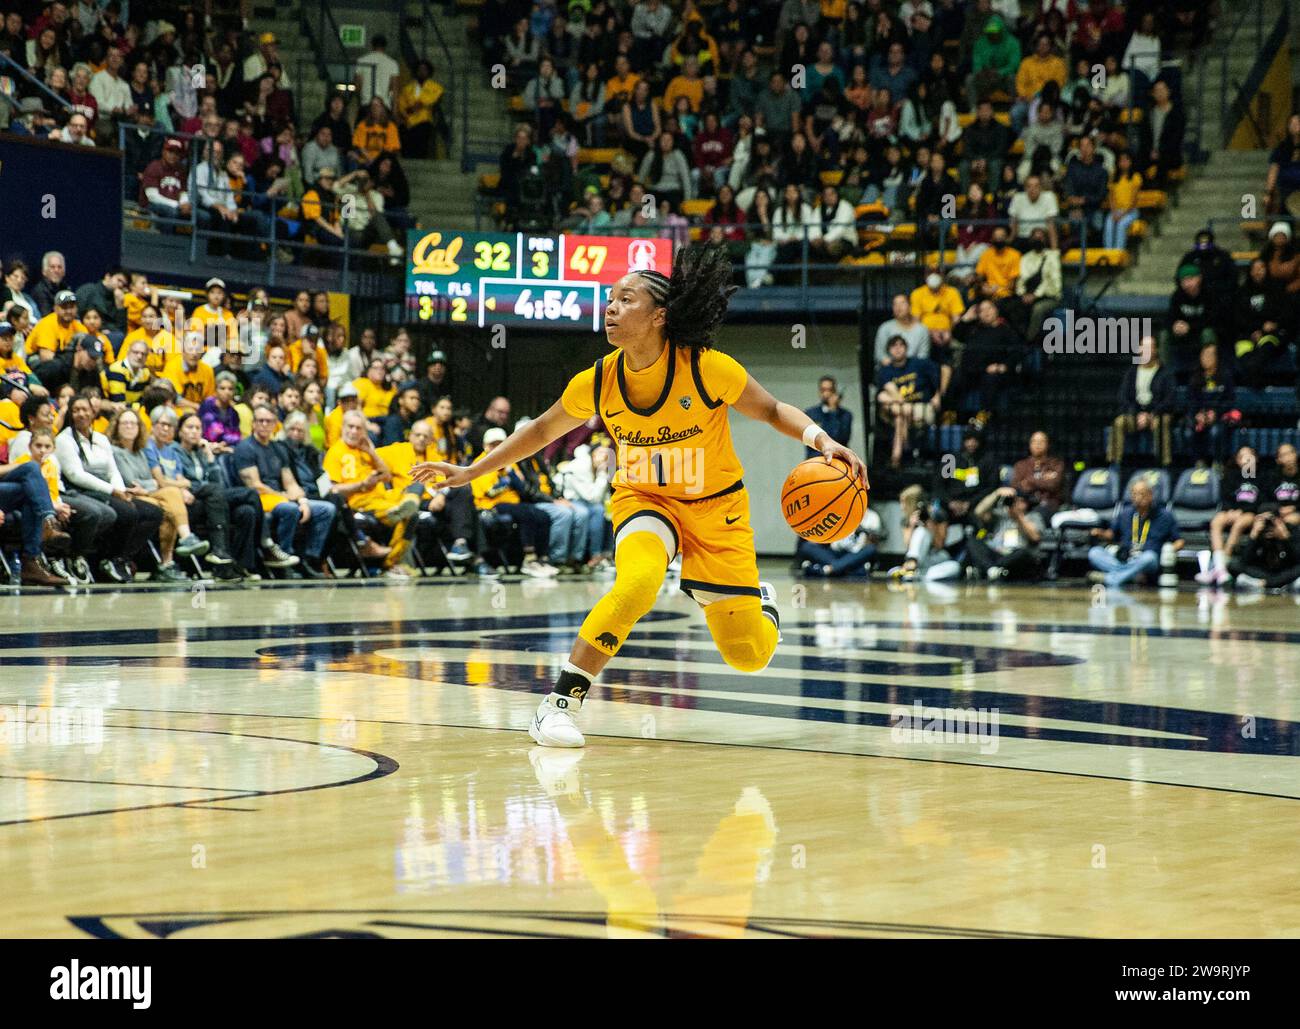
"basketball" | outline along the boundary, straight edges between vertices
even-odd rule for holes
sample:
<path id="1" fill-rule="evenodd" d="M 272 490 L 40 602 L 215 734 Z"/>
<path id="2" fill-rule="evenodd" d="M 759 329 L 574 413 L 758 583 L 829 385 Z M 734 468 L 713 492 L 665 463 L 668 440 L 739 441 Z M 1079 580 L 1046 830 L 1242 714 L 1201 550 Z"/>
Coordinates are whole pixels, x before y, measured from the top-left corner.
<path id="1" fill-rule="evenodd" d="M 795 466 L 785 481 L 781 496 L 782 513 L 787 523 L 799 537 L 813 542 L 828 543 L 847 538 L 857 529 L 867 509 L 867 492 L 860 480 L 852 476 L 848 463 L 838 458 L 828 461 L 821 456 L 808 459 Z"/>

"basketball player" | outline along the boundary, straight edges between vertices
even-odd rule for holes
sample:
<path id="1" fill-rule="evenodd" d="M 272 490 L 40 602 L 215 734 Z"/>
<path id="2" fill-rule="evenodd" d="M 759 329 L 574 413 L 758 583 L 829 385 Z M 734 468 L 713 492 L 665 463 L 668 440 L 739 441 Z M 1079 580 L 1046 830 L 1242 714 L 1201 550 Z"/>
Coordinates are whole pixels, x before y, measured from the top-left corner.
<path id="1" fill-rule="evenodd" d="M 746 491 L 729 432 L 728 406 L 806 444 L 828 459 L 842 458 L 865 487 L 864 464 L 852 451 L 834 441 L 797 407 L 776 400 L 732 358 L 711 348 L 731 294 L 731 265 L 724 247 L 692 245 L 679 251 L 671 279 L 653 270 L 630 272 L 615 283 L 606 308 L 605 332 L 614 351 L 571 379 L 560 400 L 470 468 L 439 462 L 416 464 L 410 474 L 421 482 L 445 475 L 445 485 L 453 488 L 522 460 L 598 413 L 617 443 L 618 467 L 613 483 L 612 517 L 615 527 L 615 582 L 584 622 L 552 692 L 542 700 L 529 731 L 536 743 L 551 747 L 581 748 L 585 741 L 574 720 L 596 677 L 625 641 L 633 625 L 651 609 L 670 562 L 682 553 L 681 588 L 702 606 L 712 636 L 724 661 L 741 672 L 758 672 L 768 665 L 780 636 L 773 586 L 759 581 Z"/>

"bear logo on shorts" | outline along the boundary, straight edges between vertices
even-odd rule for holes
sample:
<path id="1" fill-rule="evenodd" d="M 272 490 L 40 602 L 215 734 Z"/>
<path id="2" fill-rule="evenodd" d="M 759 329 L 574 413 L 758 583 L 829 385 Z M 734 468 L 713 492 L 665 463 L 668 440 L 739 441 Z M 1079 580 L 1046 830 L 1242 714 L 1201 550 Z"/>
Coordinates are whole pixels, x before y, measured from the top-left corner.
<path id="1" fill-rule="evenodd" d="M 618 646 L 618 640 L 616 636 L 608 632 L 603 632 L 596 637 L 596 642 L 601 645 L 612 651 Z"/>

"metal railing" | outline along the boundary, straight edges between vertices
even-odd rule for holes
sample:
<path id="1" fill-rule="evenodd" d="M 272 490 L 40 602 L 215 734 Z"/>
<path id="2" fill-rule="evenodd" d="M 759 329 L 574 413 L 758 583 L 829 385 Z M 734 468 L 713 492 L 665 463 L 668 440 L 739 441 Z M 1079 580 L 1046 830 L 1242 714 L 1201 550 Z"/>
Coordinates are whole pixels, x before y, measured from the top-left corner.
<path id="1" fill-rule="evenodd" d="M 56 105 L 70 111 L 73 105 L 66 99 L 60 96 L 45 83 L 31 74 L 28 70 L 4 53 L 0 53 L 0 69 L 14 73 L 25 82 L 43 94 Z"/>
<path id="2" fill-rule="evenodd" d="M 348 237 L 352 230 L 345 227 L 343 241 L 335 245 L 309 241 L 302 217 L 292 218 L 281 213 L 286 206 L 296 202 L 290 197 L 242 190 L 231 199 L 248 201 L 250 206 L 239 208 L 241 213 L 256 212 L 260 216 L 252 220 L 266 225 L 262 232 L 225 229 L 200 204 L 197 171 L 205 158 L 210 140 L 203 136 L 154 129 L 153 134 L 183 141 L 187 148 L 186 187 L 190 208 L 188 214 L 173 216 L 156 211 L 142 196 L 130 170 L 124 167 L 123 196 L 132 185 L 135 204 L 127 216 L 144 220 L 158 232 L 172 234 L 183 228 L 189 235 L 189 263 L 194 264 L 206 257 L 213 240 L 234 249 L 258 252 L 249 262 L 264 272 L 264 284 L 274 287 L 287 264 L 307 257 L 319 265 L 338 269 L 340 290 L 351 292 L 360 273 L 399 277 L 403 263 L 349 244 Z M 118 125 L 118 147 L 124 149 L 126 133 L 134 126 Z M 399 242 L 405 237 L 401 228 L 393 227 Z"/>
<path id="3" fill-rule="evenodd" d="M 1226 37 L 1215 42 L 1220 54 L 1221 81 L 1219 93 L 1220 131 L 1217 135 L 1223 147 L 1227 147 L 1239 122 L 1248 112 L 1250 97 L 1247 93 L 1253 94 L 1266 69 L 1258 67 L 1261 56 L 1275 44 L 1288 45 L 1291 0 L 1282 0 L 1277 16 L 1266 20 L 1263 0 L 1249 0 L 1240 10 Z M 1229 76 L 1229 61 L 1235 44 L 1239 42 L 1247 49 L 1256 53 L 1255 64 L 1246 84 Z M 1267 140 L 1262 140 L 1260 145 L 1267 145 Z"/>

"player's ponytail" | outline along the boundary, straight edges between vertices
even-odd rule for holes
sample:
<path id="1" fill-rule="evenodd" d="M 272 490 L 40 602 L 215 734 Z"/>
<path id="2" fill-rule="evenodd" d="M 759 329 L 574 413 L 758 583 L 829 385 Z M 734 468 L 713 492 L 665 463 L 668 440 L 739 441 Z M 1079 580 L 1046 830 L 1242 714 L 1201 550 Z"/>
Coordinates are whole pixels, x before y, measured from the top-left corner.
<path id="1" fill-rule="evenodd" d="M 731 284 L 732 266 L 726 247 L 718 244 L 690 244 L 678 250 L 671 279 L 655 271 L 640 272 L 641 277 L 656 305 L 666 308 L 665 336 L 676 345 L 699 349 L 711 347 L 727 309 L 729 300 L 738 288 Z"/>

